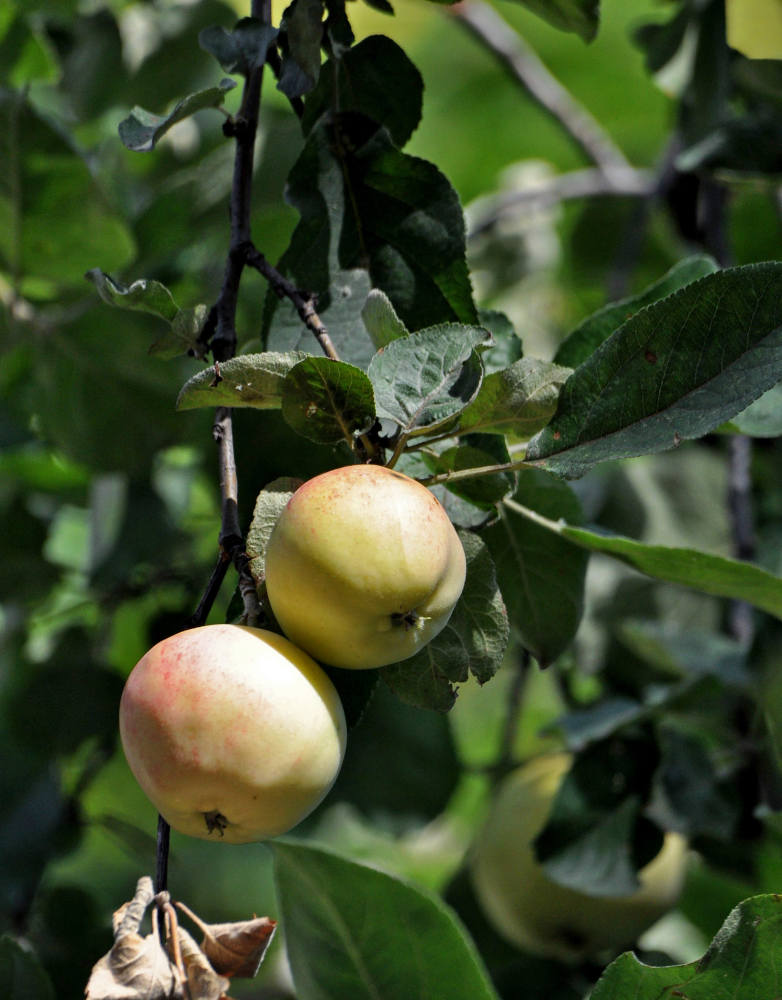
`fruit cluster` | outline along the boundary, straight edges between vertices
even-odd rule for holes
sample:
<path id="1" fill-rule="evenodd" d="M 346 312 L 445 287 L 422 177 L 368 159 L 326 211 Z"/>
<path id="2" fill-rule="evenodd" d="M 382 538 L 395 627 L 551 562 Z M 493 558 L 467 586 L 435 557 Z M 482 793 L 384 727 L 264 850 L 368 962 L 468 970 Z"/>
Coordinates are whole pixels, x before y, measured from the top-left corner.
<path id="1" fill-rule="evenodd" d="M 171 636 L 149 650 L 129 675 L 120 704 L 120 734 L 128 763 L 144 792 L 173 829 L 197 837 L 241 843 L 273 837 L 289 830 L 317 806 L 334 783 L 345 753 L 346 721 L 337 691 L 318 662 L 350 669 L 374 668 L 409 658 L 444 629 L 465 584 L 465 556 L 456 531 L 436 498 L 422 485 L 396 471 L 377 466 L 352 466 L 330 471 L 307 482 L 295 493 L 275 525 L 266 554 L 266 585 L 271 608 L 285 635 L 237 625 L 208 625 Z"/>

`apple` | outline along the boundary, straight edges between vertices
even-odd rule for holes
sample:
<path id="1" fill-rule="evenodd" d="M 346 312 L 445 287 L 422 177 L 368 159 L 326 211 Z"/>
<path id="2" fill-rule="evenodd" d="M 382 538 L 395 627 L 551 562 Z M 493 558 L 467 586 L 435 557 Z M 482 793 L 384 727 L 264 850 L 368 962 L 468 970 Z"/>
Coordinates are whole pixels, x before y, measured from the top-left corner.
<path id="1" fill-rule="evenodd" d="M 502 937 L 529 953 L 565 961 L 574 961 L 618 951 L 633 944 L 641 933 L 675 905 L 683 885 L 687 859 L 687 843 L 681 835 L 667 832 L 660 853 L 639 872 L 640 889 L 625 897 L 593 897 L 553 882 L 535 858 L 532 843 L 547 821 L 555 794 L 571 765 L 570 754 L 558 753 L 539 757 L 509 774 L 500 784 L 486 823 L 473 845 L 469 859 L 470 874 L 475 893 L 486 917 Z"/>
<path id="2" fill-rule="evenodd" d="M 333 784 L 342 763 L 347 738 L 343 708 L 334 686 L 317 662 L 282 636 L 256 628 L 216 624 L 188 630 L 160 641 L 145 654 L 130 673 L 121 698 L 119 718 L 121 740 L 129 766 L 144 792 L 174 830 L 199 838 L 235 843 L 253 842 L 286 832 L 316 807 Z"/>
<path id="3" fill-rule="evenodd" d="M 782 59 L 782 4 L 777 0 L 726 0 L 727 44 L 749 58 L 758 59 Z"/>
<path id="4" fill-rule="evenodd" d="M 328 471 L 302 484 L 286 506 L 272 531 L 265 558 L 266 587 L 271 608 L 285 635 L 317 659 L 337 667 L 359 669 L 376 667 L 410 658 L 445 627 L 465 584 L 466 561 L 461 542 L 443 507 L 428 489 L 398 471 L 375 465 L 356 465 Z"/>

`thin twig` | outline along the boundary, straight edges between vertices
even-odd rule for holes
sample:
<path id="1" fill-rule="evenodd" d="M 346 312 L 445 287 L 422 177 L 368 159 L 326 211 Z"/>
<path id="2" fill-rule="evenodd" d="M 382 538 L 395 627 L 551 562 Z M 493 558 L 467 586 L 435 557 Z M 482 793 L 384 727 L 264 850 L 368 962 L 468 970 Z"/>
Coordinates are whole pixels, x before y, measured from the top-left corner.
<path id="1" fill-rule="evenodd" d="M 156 872 L 154 886 L 156 893 L 166 891 L 168 882 L 168 866 L 170 835 L 170 826 L 164 818 L 158 815 L 156 851 Z"/>
<path id="2" fill-rule="evenodd" d="M 242 248 L 246 264 L 258 271 L 269 283 L 279 298 L 288 298 L 291 302 L 305 325 L 314 335 L 326 356 L 333 360 L 339 360 L 339 356 L 330 338 L 326 328 L 316 311 L 315 297 L 304 293 L 278 271 L 249 240 Z"/>
<path id="3" fill-rule="evenodd" d="M 238 495 L 238 481 L 234 452 L 231 409 L 219 406 L 216 411 L 213 427 L 213 435 L 218 446 L 222 511 L 220 539 L 220 547 L 231 559 L 239 576 L 239 587 L 245 610 L 247 623 L 253 625 L 258 622 L 261 612 L 254 581 L 249 568 L 249 560 L 245 551 L 244 541 L 239 520 Z"/>
<path id="4" fill-rule="evenodd" d="M 532 467 L 528 462 L 522 460 L 514 462 L 486 466 L 469 468 L 460 470 L 453 470 L 417 480 L 424 485 L 430 486 L 476 478 L 492 474 L 515 471 Z"/>
<path id="5" fill-rule="evenodd" d="M 230 204 L 230 240 L 221 292 L 210 314 L 209 334 L 214 326 L 215 333 L 208 342 L 218 370 L 220 362 L 233 357 L 236 350 L 236 313 L 240 281 L 245 264 L 244 246 L 251 242 L 251 206 L 255 140 L 257 131 L 264 64 L 251 71 L 245 79 L 241 105 L 237 116 L 225 124 L 223 132 L 236 138 L 236 146 Z M 213 434 L 218 445 L 221 493 L 222 497 L 220 543 L 221 555 L 193 617 L 193 626 L 205 622 L 226 574 L 228 563 L 223 554 L 227 555 L 236 567 L 247 619 L 253 625 L 258 619 L 260 609 L 251 575 L 238 515 L 238 483 L 234 454 L 231 409 L 221 407 L 216 410 Z M 170 827 L 164 817 L 158 816 L 156 859 L 156 892 L 167 888 Z M 271 0 L 251 0 L 251 15 L 266 24 L 271 23 Z"/>
<path id="6" fill-rule="evenodd" d="M 230 243 L 221 291 L 216 304 L 216 332 L 209 344 L 216 361 L 226 360 L 235 354 L 237 338 L 235 324 L 239 287 L 245 260 L 242 248 L 251 238 L 251 207 L 255 141 L 257 132 L 264 64 L 251 70 L 245 80 L 240 108 L 235 117 L 224 125 L 224 133 L 235 138 L 236 146 L 230 202 Z M 258 3 L 254 0 L 251 7 L 253 15 L 269 23 L 267 0 Z"/>
<path id="7" fill-rule="evenodd" d="M 499 59 L 513 77 L 560 125 L 591 161 L 607 176 L 620 171 L 625 171 L 631 166 L 623 153 L 599 123 L 548 70 L 537 55 L 517 33 L 484 0 L 466 0 L 449 8 L 449 12 Z"/>
<path id="8" fill-rule="evenodd" d="M 628 166 L 613 170 L 609 176 L 600 168 L 585 168 L 556 176 L 518 191 L 500 195 L 491 199 L 491 210 L 471 226 L 468 239 L 473 239 L 490 229 L 503 217 L 520 208 L 546 208 L 568 200 L 604 196 L 631 197 L 646 199 L 655 194 L 654 177 L 649 171 Z"/>
<path id="9" fill-rule="evenodd" d="M 201 599 L 190 620 L 190 627 L 198 627 L 205 624 L 211 609 L 224 581 L 231 560 L 227 553 L 221 550 L 216 563 Z"/>

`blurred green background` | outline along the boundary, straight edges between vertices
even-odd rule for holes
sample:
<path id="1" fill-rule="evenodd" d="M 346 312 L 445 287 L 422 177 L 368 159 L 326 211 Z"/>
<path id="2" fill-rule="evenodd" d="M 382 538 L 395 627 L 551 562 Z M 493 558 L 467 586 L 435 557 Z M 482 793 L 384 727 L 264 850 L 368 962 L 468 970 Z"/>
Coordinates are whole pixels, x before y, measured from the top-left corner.
<path id="1" fill-rule="evenodd" d="M 233 155 L 217 111 L 202 112 L 173 129 L 152 154 L 131 153 L 118 142 L 117 125 L 135 104 L 160 114 L 182 96 L 218 82 L 220 69 L 197 45 L 198 30 L 215 22 L 228 27 L 247 9 L 215 0 L 146 3 L 7 0 L 0 10 L 0 335 L 0 507 L 5 525 L 0 558 L 0 782 L 5 806 L 1 820 L 0 926 L 32 942 L 61 997 L 80 996 L 93 962 L 110 946 L 110 915 L 154 864 L 155 813 L 134 782 L 116 745 L 116 707 L 123 679 L 151 643 L 187 625 L 216 558 L 220 505 L 208 412 L 175 413 L 177 390 L 202 364 L 186 358 L 163 362 L 148 351 L 164 330 L 153 316 L 110 309 L 83 276 L 96 266 L 124 281 L 153 277 L 167 284 L 183 309 L 216 300 L 228 242 L 227 207 Z M 467 684 L 448 719 L 413 709 L 380 692 L 353 735 L 342 778 L 323 806 L 298 832 L 441 890 L 456 872 L 485 806 L 488 766 L 496 758 L 518 649 L 511 648 L 506 668 L 483 691 Z M 587 164 L 574 144 L 445 8 L 419 0 L 397 0 L 393 18 L 356 2 L 347 7 L 357 38 L 382 31 L 404 47 L 425 80 L 424 116 L 406 151 L 437 163 L 459 193 L 471 224 L 482 219 L 496 197 Z M 533 202 L 469 245 L 478 304 L 506 310 L 528 353 L 548 359 L 567 330 L 606 300 L 635 219 L 632 199 L 607 197 L 558 205 Z M 658 2 L 605 0 L 598 39 L 588 46 L 508 2 L 495 8 L 596 118 L 634 166 L 652 169 L 662 160 L 677 113 L 677 102 L 650 79 L 631 34 L 638 25 L 668 14 Z M 634 537 L 691 544 L 728 554 L 724 448 L 713 441 L 601 473 L 579 488 L 586 508 Z M 593 558 L 587 613 L 575 650 L 562 666 L 585 701 L 614 684 L 601 673 L 609 659 L 626 657 L 606 623 L 663 609 L 671 620 L 712 627 L 722 613 L 715 599 L 675 595 Z M 268 854 L 263 845 L 225 848 L 173 835 L 170 880 L 175 893 L 208 920 L 228 920 L 276 912 Z M 723 870 L 695 865 L 683 908 L 658 943 L 678 960 L 698 956 L 730 906 L 749 893 L 782 885 L 782 853 L 773 831 L 759 838 L 742 879 L 731 862 Z M 264 85 L 253 213 L 254 242 L 273 261 L 283 253 L 297 216 L 283 198 L 285 178 L 302 145 L 299 125 L 270 76 Z M 295 436 L 276 413 L 241 411 L 235 419 L 244 526 L 259 488 L 279 475 L 308 476 L 334 465 L 335 454 Z M 777 256 L 779 228 L 764 188 L 748 183 L 737 189 L 729 220 L 738 262 Z M 515 751 L 522 757 L 557 741 L 539 732 L 565 708 L 555 678 L 535 671 L 527 680 Z M 639 290 L 691 249 L 664 211 L 653 216 L 624 290 Z M 755 459 L 763 500 L 759 523 L 760 550 L 774 555 L 782 496 L 776 445 L 767 441 Z M 292 996 L 279 938 L 258 981 L 231 986 L 237 997 Z M 257 347 L 264 287 L 257 274 L 245 275 L 238 322 L 243 349 Z M 543 997 L 578 997 L 581 978 L 531 964 Z M 230 577 L 209 620 L 224 621 L 234 589 Z M 239 87 L 227 99 L 235 110 Z"/>

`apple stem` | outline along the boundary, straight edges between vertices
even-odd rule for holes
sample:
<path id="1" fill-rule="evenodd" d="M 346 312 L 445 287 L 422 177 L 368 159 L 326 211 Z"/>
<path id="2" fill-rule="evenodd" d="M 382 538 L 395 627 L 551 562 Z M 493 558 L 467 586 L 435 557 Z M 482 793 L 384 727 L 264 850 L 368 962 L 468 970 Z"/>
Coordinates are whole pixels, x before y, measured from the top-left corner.
<path id="1" fill-rule="evenodd" d="M 156 894 L 167 890 L 169 846 L 170 840 L 170 827 L 167 821 L 159 814 L 158 819 L 157 833 L 155 891 Z"/>

